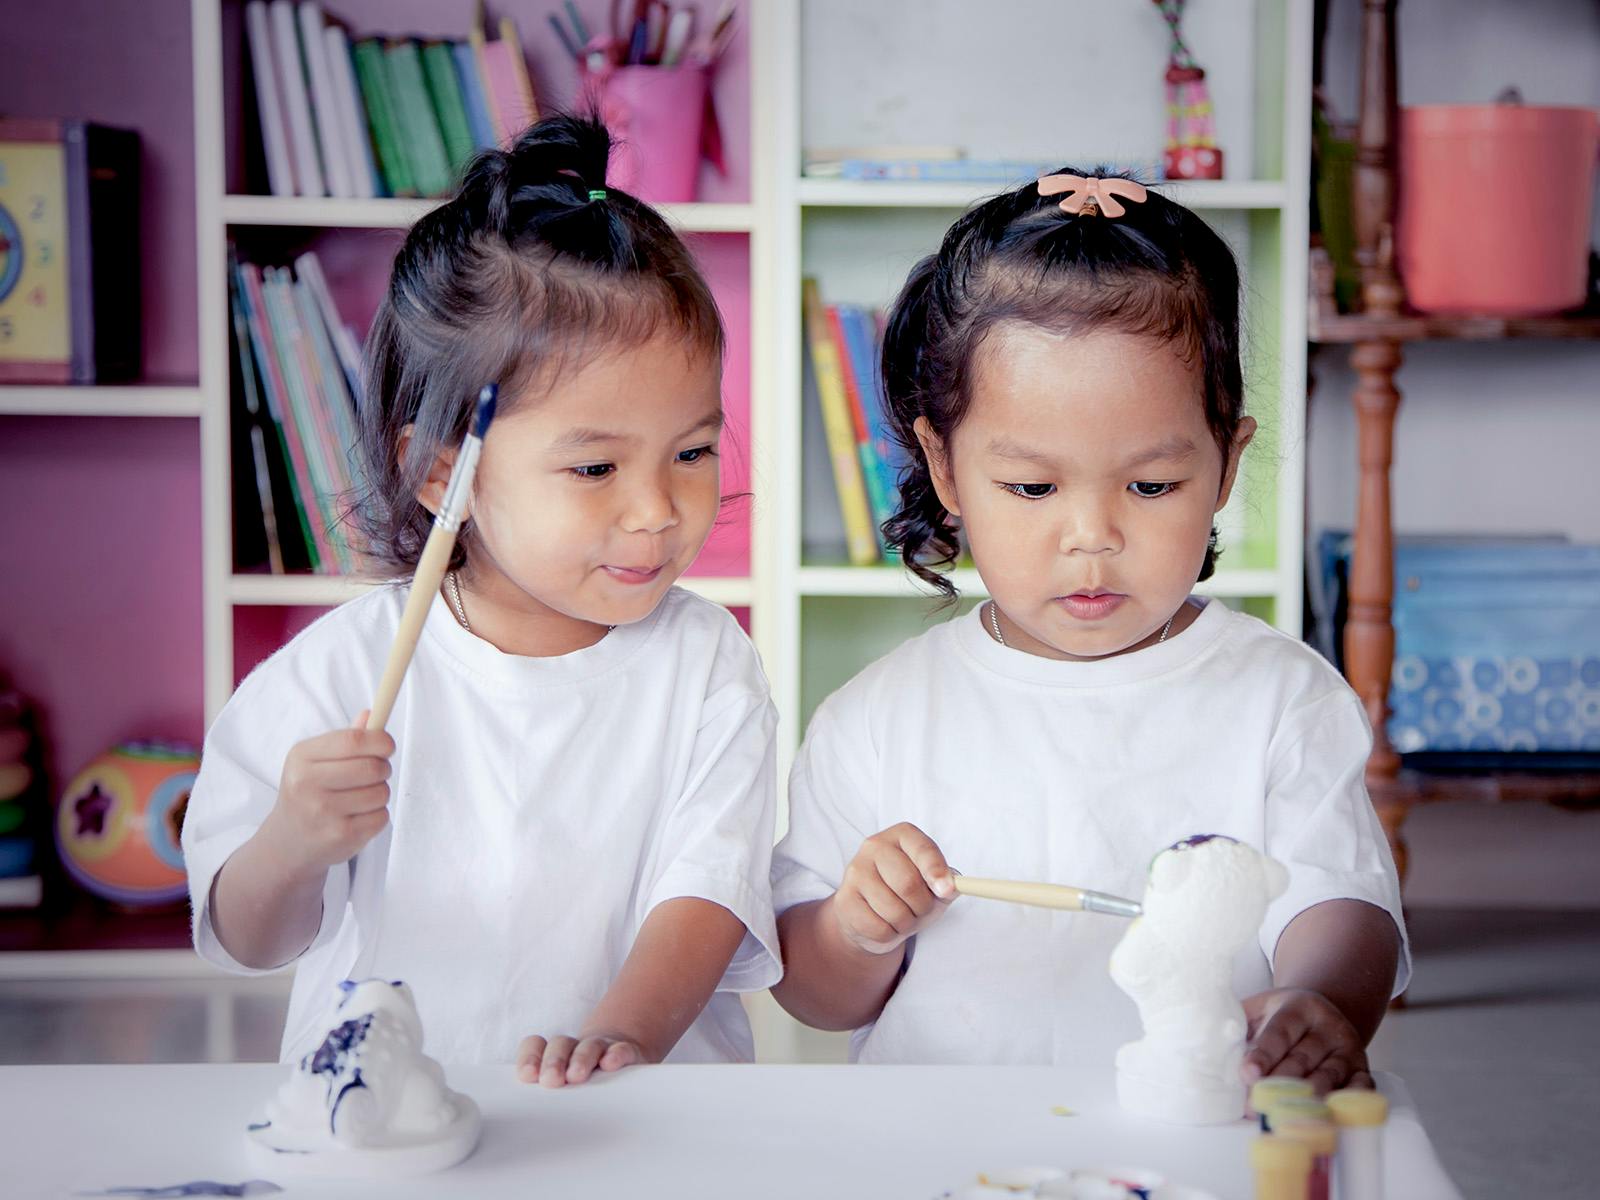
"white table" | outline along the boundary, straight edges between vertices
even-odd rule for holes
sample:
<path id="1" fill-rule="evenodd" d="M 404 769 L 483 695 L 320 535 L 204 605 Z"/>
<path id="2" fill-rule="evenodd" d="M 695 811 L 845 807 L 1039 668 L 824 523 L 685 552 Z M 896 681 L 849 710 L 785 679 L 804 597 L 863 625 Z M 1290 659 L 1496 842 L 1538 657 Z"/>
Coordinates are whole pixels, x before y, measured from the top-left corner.
<path id="1" fill-rule="evenodd" d="M 505 1197 L 576 1200 L 586 1197 L 717 1200 L 845 1200 L 852 1197 L 926 1200 L 974 1179 L 977 1172 L 1018 1166 L 1145 1166 L 1225 1200 L 1246 1200 L 1253 1194 L 1246 1154 L 1253 1127 L 1247 1123 L 1201 1129 L 1157 1125 L 1124 1116 L 1112 1099 L 1111 1078 L 1065 1068 L 798 1066 L 637 1067 L 580 1087 L 549 1091 L 517 1083 L 508 1067 L 448 1069 L 451 1085 L 475 1097 L 486 1117 L 483 1139 L 473 1156 L 447 1174 L 379 1184 L 280 1182 L 290 1197 Z M 0 1192 L 9 1200 L 57 1197 L 110 1187 L 266 1177 L 247 1157 L 243 1130 L 286 1074 L 278 1065 L 0 1067 Z M 1387 1141 L 1389 1200 L 1457 1200 L 1399 1079 L 1382 1076 L 1393 1110 Z"/>

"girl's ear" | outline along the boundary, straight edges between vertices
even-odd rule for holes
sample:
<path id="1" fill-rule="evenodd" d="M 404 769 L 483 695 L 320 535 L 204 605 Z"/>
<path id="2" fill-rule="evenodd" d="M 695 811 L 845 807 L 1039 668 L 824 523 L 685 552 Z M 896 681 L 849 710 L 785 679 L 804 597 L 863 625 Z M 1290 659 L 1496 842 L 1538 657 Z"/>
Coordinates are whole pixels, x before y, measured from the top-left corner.
<path id="1" fill-rule="evenodd" d="M 933 486 L 941 504 L 952 517 L 960 517 L 959 504 L 945 444 L 925 417 L 919 416 L 914 420 L 913 429 L 927 461 Z"/>
<path id="2" fill-rule="evenodd" d="M 417 499 L 428 511 L 436 516 L 442 507 L 445 494 L 457 452 L 455 448 L 441 449 L 430 465 L 427 476 L 416 494 Z M 401 432 L 398 452 L 400 460 L 404 461 L 415 427 L 408 424 Z"/>
<path id="3" fill-rule="evenodd" d="M 1238 430 L 1235 435 L 1231 449 L 1229 459 L 1225 466 L 1222 482 L 1214 512 L 1220 512 L 1226 505 L 1233 489 L 1243 454 L 1257 432 L 1257 423 L 1253 417 L 1245 416 L 1241 420 Z"/>

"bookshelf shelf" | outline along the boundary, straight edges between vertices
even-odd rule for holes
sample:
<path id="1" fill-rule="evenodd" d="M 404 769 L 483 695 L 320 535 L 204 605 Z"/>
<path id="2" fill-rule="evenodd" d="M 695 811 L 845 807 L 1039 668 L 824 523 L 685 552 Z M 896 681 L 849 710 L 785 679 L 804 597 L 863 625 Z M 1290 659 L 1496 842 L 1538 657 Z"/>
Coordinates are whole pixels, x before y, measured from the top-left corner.
<path id="1" fill-rule="evenodd" d="M 0 387 L 0 415 L 37 416 L 90 416 L 183 418 L 200 416 L 204 406 L 204 395 L 199 387 L 175 385 L 149 385 L 47 386 L 16 385 Z"/>
<path id="2" fill-rule="evenodd" d="M 857 181 L 830 179 L 802 178 L 796 188 L 797 201 L 804 207 L 963 209 L 979 200 L 1008 186 L 997 182 L 971 183 L 935 183 L 908 181 Z M 1284 182 L 1268 180 L 1174 182 L 1157 184 L 1165 195 L 1194 208 L 1211 211 L 1282 209 L 1290 193 Z"/>
<path id="3" fill-rule="evenodd" d="M 798 572 L 799 591 L 804 596 L 856 597 L 938 598 L 936 593 L 897 566 L 876 567 L 804 566 Z M 1236 570 L 1221 572 L 1195 589 L 1201 594 L 1230 598 L 1276 597 L 1283 581 L 1277 572 L 1269 570 Z M 975 568 L 958 568 L 950 575 L 962 596 L 982 596 L 988 593 Z"/>
<path id="4" fill-rule="evenodd" d="M 243 607 L 311 607 L 334 606 L 358 597 L 376 585 L 373 581 L 339 576 L 235 574 L 228 579 L 227 598 L 232 605 Z M 679 582 L 681 586 L 717 603 L 732 606 L 747 606 L 752 603 L 754 590 L 750 579 L 741 577 L 686 577 Z"/>
<path id="5" fill-rule="evenodd" d="M 439 201 L 428 199 L 383 198 L 362 200 L 241 195 L 226 195 L 221 202 L 222 220 L 232 226 L 402 229 L 433 209 Z M 688 232 L 747 233 L 755 227 L 754 208 L 749 204 L 693 203 L 662 206 L 664 213 L 677 227 Z"/>

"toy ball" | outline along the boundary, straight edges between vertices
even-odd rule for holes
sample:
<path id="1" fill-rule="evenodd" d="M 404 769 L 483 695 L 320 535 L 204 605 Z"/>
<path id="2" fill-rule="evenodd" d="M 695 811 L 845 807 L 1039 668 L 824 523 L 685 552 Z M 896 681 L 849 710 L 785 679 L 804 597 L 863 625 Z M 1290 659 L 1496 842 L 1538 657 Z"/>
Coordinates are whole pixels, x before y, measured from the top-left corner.
<path id="1" fill-rule="evenodd" d="M 200 762 L 196 753 L 188 746 L 151 742 L 129 742 L 98 756 L 70 782 L 54 814 L 55 839 L 63 865 L 76 883 L 97 896 L 128 906 L 156 906 L 175 902 L 187 896 L 186 874 L 180 846 L 181 825 Z"/>

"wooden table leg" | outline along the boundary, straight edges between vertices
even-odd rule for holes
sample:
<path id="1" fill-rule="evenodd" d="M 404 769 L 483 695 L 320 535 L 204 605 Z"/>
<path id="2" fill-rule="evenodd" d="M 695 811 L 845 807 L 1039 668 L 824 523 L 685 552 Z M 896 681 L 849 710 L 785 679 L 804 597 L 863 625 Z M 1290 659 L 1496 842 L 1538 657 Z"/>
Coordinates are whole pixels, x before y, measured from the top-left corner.
<path id="1" fill-rule="evenodd" d="M 1394 422 L 1400 396 L 1393 379 L 1401 361 L 1400 345 L 1391 341 L 1358 343 L 1351 357 L 1358 378 L 1353 398 L 1358 420 L 1359 470 L 1358 508 L 1349 586 L 1349 611 L 1345 634 L 1345 660 L 1349 680 L 1363 702 L 1374 732 L 1374 748 L 1366 771 L 1369 792 L 1388 839 L 1403 883 L 1408 865 L 1402 829 L 1410 803 L 1397 782 L 1400 761 L 1387 736 L 1388 698 L 1394 658 L 1395 638 L 1392 621 L 1394 542 L 1392 528 L 1390 472 L 1392 463 Z"/>

